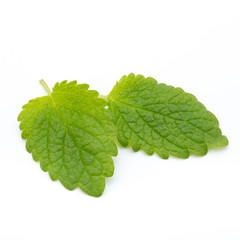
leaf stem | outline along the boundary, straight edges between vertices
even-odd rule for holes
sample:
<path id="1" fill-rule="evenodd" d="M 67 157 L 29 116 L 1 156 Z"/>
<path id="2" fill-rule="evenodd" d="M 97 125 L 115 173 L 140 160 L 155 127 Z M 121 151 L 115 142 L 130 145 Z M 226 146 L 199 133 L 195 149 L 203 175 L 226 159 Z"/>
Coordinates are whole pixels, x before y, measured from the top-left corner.
<path id="1" fill-rule="evenodd" d="M 102 95 L 98 95 L 98 99 L 99 98 L 103 99 L 107 101 L 108 100 L 108 96 Z"/>
<path id="2" fill-rule="evenodd" d="M 51 91 L 46 83 L 42 78 L 39 82 L 40 82 L 40 83 L 44 88 L 47 92 L 50 97 L 51 95 Z"/>

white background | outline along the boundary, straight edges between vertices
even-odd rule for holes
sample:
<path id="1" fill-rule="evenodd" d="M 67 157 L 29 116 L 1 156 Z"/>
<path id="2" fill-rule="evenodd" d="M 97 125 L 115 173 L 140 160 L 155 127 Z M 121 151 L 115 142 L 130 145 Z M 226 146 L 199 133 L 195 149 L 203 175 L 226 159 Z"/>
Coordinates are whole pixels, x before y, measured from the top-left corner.
<path id="1" fill-rule="evenodd" d="M 239 144 L 240 126 L 240 2 L 228 0 L 174 1 L 109 0 L 47 1 L 19 1 L 1 0 L 0 7 L 0 157 L 0 240 L 105 239 L 158 239 L 163 240 L 240 239 L 240 148 Z M 21 139 L 17 116 L 22 106 L 30 99 L 47 94 L 37 80 L 43 78 L 51 88 L 56 82 L 67 79 L 90 84 L 90 89 L 95 89 L 106 96 L 120 77 L 131 72 L 153 77 L 161 82 L 178 87 L 194 94 L 219 120 L 222 131 L 229 138 L 229 147 L 210 151 L 205 157 L 193 157 L 183 160 L 172 157 L 167 160 L 160 159 L 156 154 L 149 156 L 142 152 L 135 153 L 130 149 L 119 148 L 119 155 L 114 158 L 115 166 L 115 175 L 107 180 L 105 191 L 100 198 L 89 197 L 80 190 L 68 191 L 58 181 L 54 182 L 50 180 L 48 173 L 44 173 L 25 149 L 25 142 Z"/>

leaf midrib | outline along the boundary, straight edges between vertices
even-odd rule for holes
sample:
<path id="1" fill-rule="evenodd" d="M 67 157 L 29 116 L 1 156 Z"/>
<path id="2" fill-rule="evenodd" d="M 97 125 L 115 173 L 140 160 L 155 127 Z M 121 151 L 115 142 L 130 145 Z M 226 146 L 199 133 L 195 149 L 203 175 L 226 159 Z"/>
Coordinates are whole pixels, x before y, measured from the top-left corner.
<path id="1" fill-rule="evenodd" d="M 63 123 L 65 130 L 76 146 L 79 153 L 79 155 L 81 155 L 79 147 L 75 139 L 76 138 L 73 138 L 71 134 L 71 130 L 69 129 L 67 125 L 64 121 L 64 118 L 63 118 L 57 105 L 54 101 L 53 96 L 52 98 L 51 93 L 49 96 L 59 116 L 60 121 Z M 84 169 L 80 176 L 79 175 L 78 187 L 79 185 L 83 186 L 81 182 L 80 181 L 82 176 L 85 171 L 86 173 L 90 178 L 91 180 L 92 178 L 92 177 L 88 172 L 85 165 L 82 160 L 81 160 L 83 164 Z M 96 195 L 98 195 L 96 190 L 94 186 L 95 194 Z M 62 167 L 65 166 L 65 163 L 63 159 L 63 163 Z M 65 167 L 67 171 L 69 170 Z M 101 174 L 100 176 L 102 176 Z"/>
<path id="2" fill-rule="evenodd" d="M 138 110 L 147 112 L 153 114 L 158 114 L 164 117 L 172 119 L 174 121 L 178 120 L 179 121 L 185 122 L 202 131 L 214 138 L 215 138 L 214 136 L 207 131 L 203 129 L 202 129 L 194 124 L 188 121 L 173 118 L 168 115 L 165 115 L 161 113 L 152 111 L 138 107 L 132 106 L 132 105 L 125 102 L 122 102 L 118 100 L 112 98 L 108 98 L 108 102 L 109 100 L 117 103 L 118 103 L 122 105 L 125 105 L 135 110 Z M 178 104 L 172 104 L 178 107 L 179 108 Z M 203 120 L 205 120 L 204 118 Z M 207 112 L 207 109 L 206 110 Z"/>

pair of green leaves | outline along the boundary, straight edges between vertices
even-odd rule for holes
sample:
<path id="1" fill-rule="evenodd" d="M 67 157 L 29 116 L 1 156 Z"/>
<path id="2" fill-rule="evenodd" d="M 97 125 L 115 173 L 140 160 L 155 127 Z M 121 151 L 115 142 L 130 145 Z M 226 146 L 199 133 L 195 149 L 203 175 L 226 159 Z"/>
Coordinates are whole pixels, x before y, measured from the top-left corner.
<path id="1" fill-rule="evenodd" d="M 156 80 L 139 75 L 130 74 L 121 78 L 107 97 L 100 96 L 97 91 L 89 90 L 88 84 L 77 84 L 77 81 L 57 83 L 51 92 L 42 79 L 41 81 L 49 95 L 31 100 L 24 106 L 18 118 L 22 132 L 22 138 L 27 140 L 26 145 L 27 151 L 32 153 L 33 159 L 40 162 L 43 171 L 48 171 L 52 180 L 59 180 L 69 191 L 78 187 L 88 194 L 97 197 L 101 195 L 105 187 L 105 177 L 112 177 L 114 170 L 112 156 L 117 156 L 117 147 L 115 141 L 116 135 L 120 144 L 126 147 L 130 145 L 134 151 L 142 150 L 150 155 L 155 152 L 162 158 L 166 159 L 171 155 L 181 158 L 188 158 L 190 154 L 205 155 L 209 147 L 226 146 L 228 142 L 227 138 L 221 134 L 218 121 L 215 116 L 204 107 L 193 95 L 186 93 L 181 89 L 163 84 L 158 84 Z"/>

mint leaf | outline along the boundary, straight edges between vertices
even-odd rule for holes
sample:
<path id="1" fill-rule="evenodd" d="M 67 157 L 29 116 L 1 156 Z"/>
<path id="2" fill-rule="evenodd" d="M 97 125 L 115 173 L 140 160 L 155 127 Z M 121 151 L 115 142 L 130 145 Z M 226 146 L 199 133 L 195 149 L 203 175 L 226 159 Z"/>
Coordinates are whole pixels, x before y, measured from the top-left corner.
<path id="1" fill-rule="evenodd" d="M 105 177 L 112 177 L 114 169 L 113 161 L 111 156 L 117 156 L 117 149 L 112 137 L 115 133 L 115 128 L 111 122 L 111 117 L 105 108 L 106 101 L 97 97 L 98 91 L 88 90 L 88 84 L 77 84 L 77 81 L 68 82 L 64 81 L 55 85 L 52 94 L 43 80 L 41 80 L 49 95 L 31 100 L 24 106 L 22 111 L 19 115 L 18 120 L 21 121 L 20 128 L 22 130 L 22 138 L 27 140 L 26 145 L 27 151 L 32 153 L 33 159 L 40 162 L 40 165 L 43 171 L 48 171 L 52 180 L 59 179 L 67 189 L 72 190 L 78 187 L 88 194 L 97 197 L 101 195 L 105 186 Z"/>
<path id="2" fill-rule="evenodd" d="M 155 152 L 161 157 L 166 159 L 171 155 L 182 158 L 188 158 L 190 154 L 201 155 L 205 155 L 210 147 L 226 146 L 228 142 L 227 138 L 221 134 L 218 121 L 215 116 L 204 107 L 193 95 L 186 93 L 181 89 L 163 84 L 158 84 L 156 80 L 152 78 L 145 78 L 141 75 L 130 74 L 121 78 L 108 96 L 108 103 L 109 109 L 114 118 L 114 122 L 118 131 L 118 139 L 121 145 L 126 146 L 130 145 L 134 151 L 143 150 L 150 155 Z"/>

